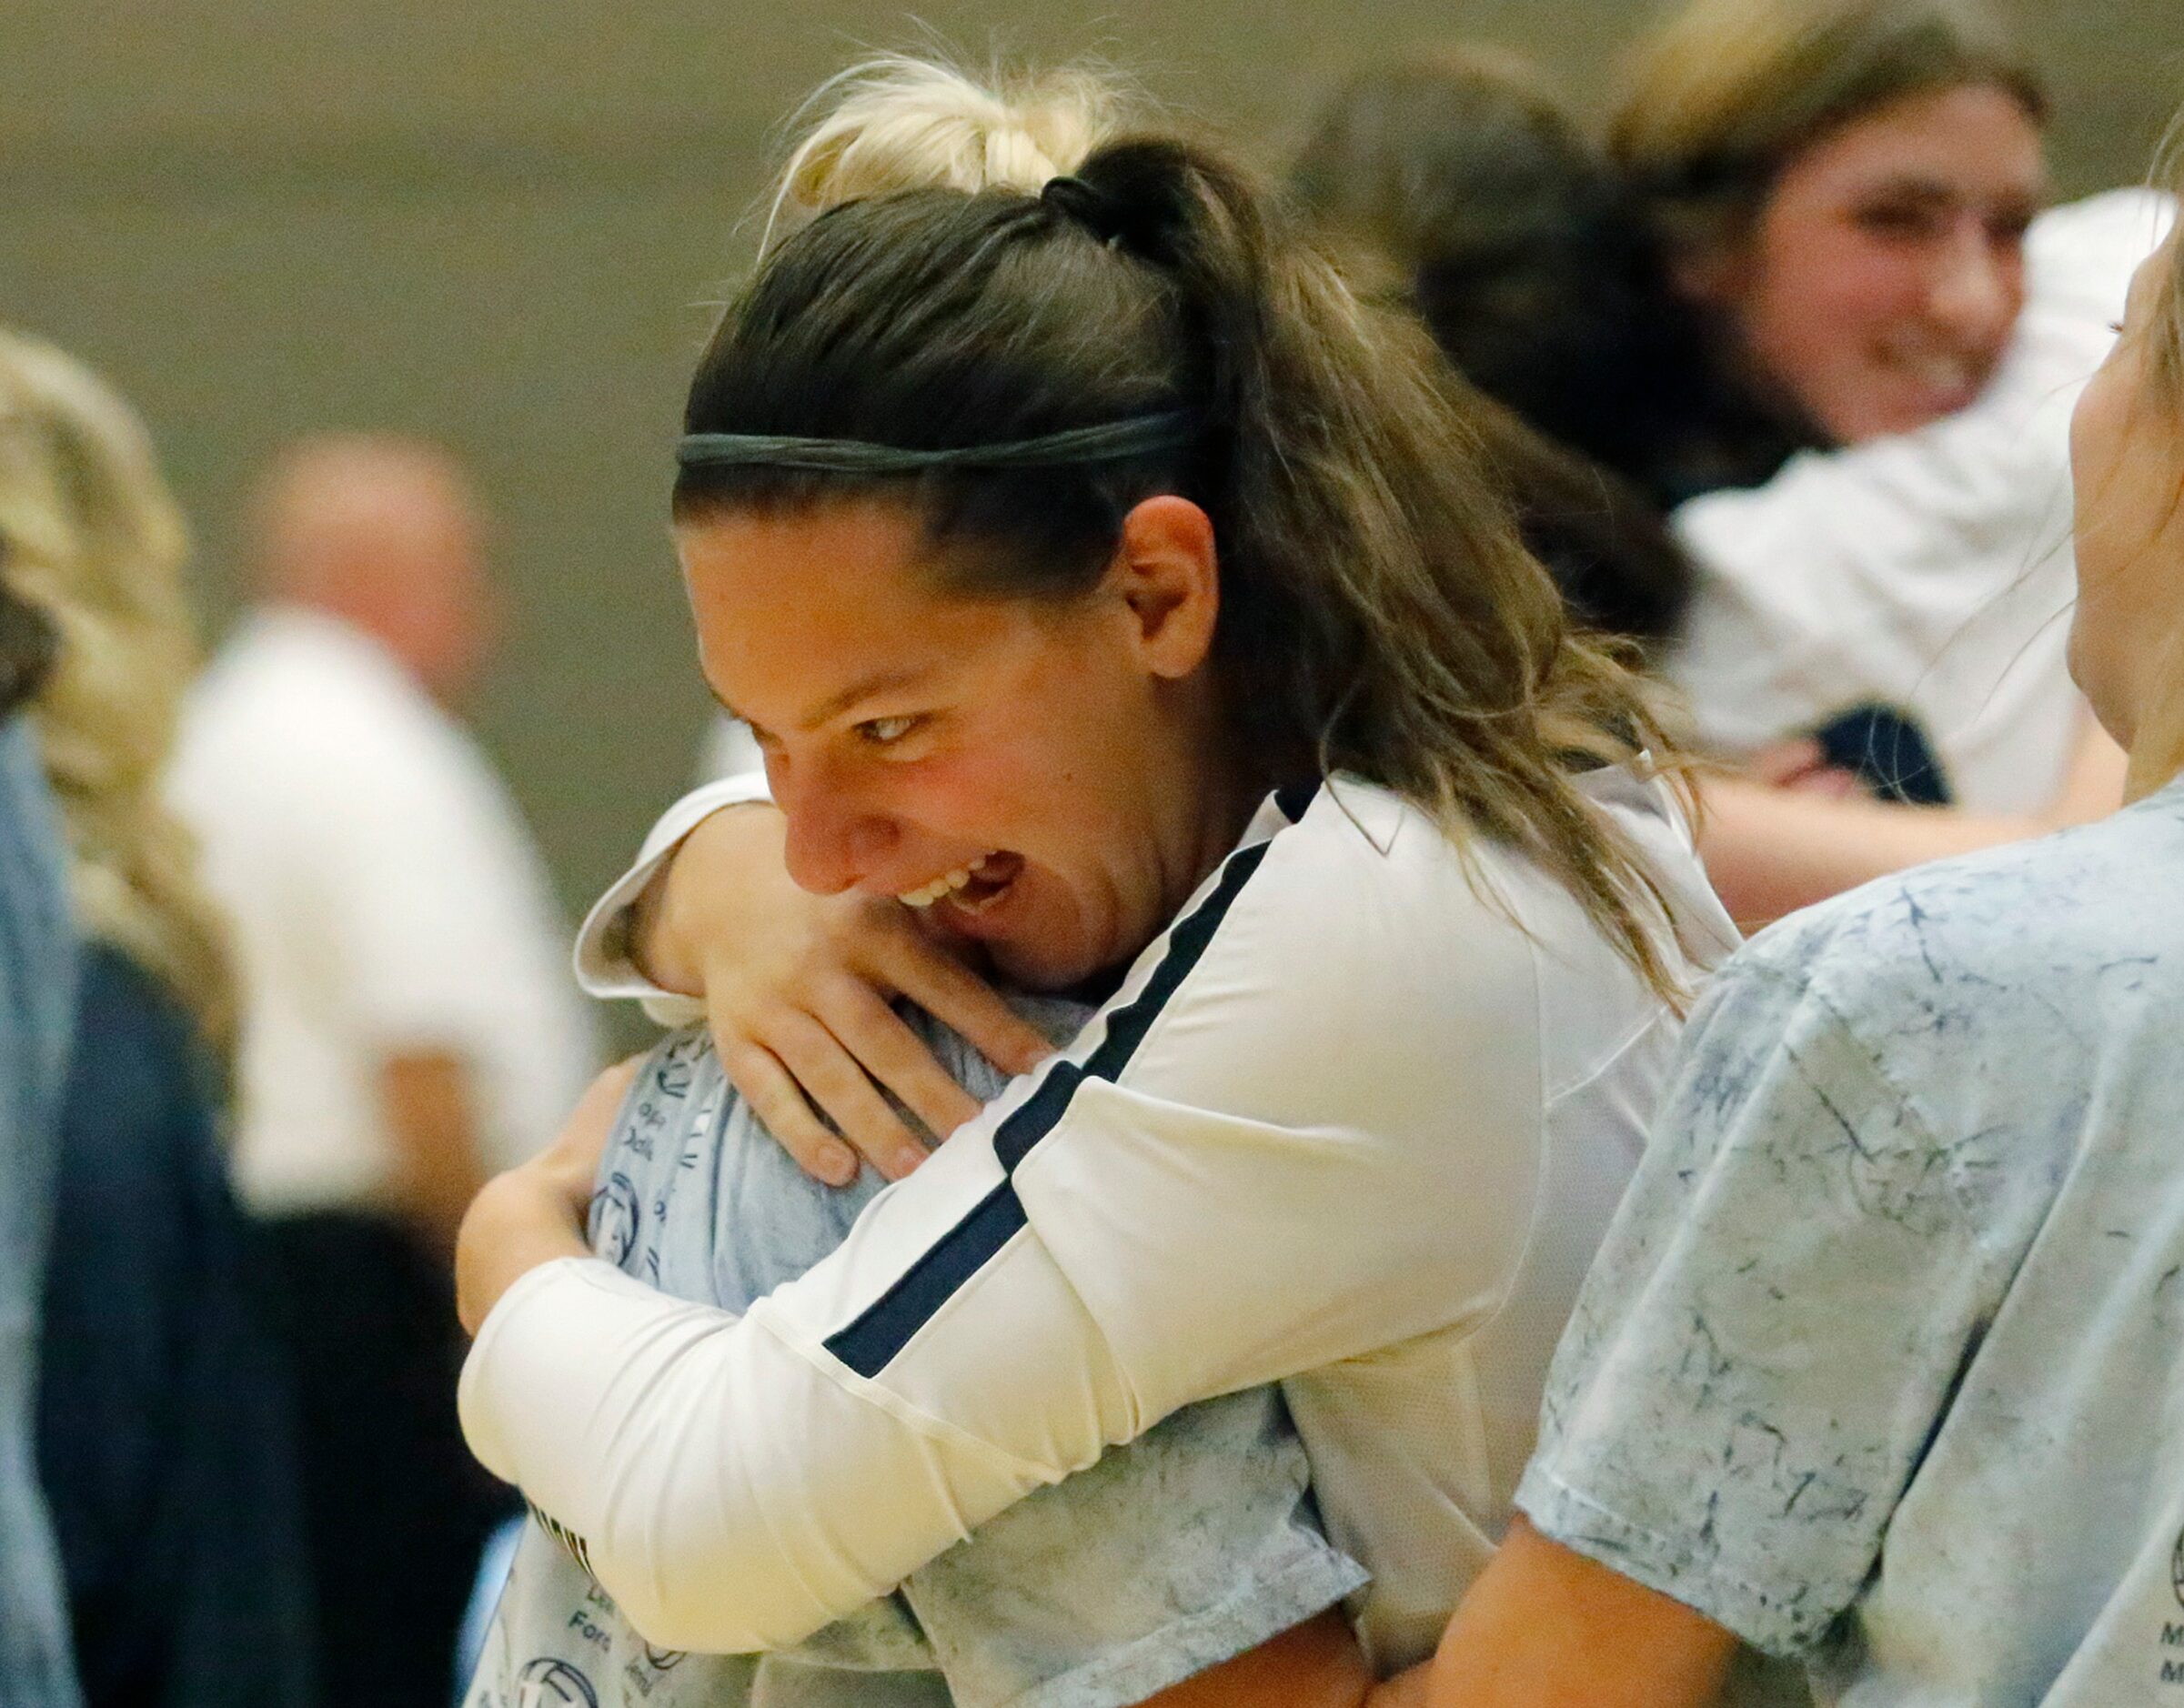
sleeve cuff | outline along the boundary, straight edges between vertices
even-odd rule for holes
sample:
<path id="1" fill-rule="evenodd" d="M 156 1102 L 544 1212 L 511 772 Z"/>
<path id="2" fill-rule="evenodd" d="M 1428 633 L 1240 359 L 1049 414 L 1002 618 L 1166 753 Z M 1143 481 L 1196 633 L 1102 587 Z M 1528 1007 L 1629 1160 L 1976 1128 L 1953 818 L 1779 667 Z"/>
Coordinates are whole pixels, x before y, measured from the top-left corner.
<path id="1" fill-rule="evenodd" d="M 545 1262 L 521 1276 L 491 1308 L 462 1366 L 458 1392 L 459 1419 L 467 1442 L 481 1465 L 506 1482 L 521 1483 L 514 1449 L 498 1426 L 499 1392 L 512 1383 L 523 1387 L 525 1369 L 534 1361 L 527 1349 L 542 1335 L 549 1341 L 561 1338 L 572 1311 L 597 1291 L 621 1292 L 652 1300 L 661 1297 L 600 1258 L 570 1256 Z"/>
<path id="2" fill-rule="evenodd" d="M 596 998 L 639 998 L 653 1019 L 669 1026 L 689 1024 L 703 1017 L 702 1003 L 658 986 L 639 972 L 629 956 L 627 942 L 628 911 L 678 845 L 703 819 L 726 807 L 771 799 L 763 772 L 750 772 L 701 786 L 679 800 L 657 822 L 645 839 L 635 864 L 591 907 L 579 929 L 575 952 L 575 971 L 579 987 Z"/>
<path id="3" fill-rule="evenodd" d="M 1704 1615 L 1757 1650 L 1781 1659 L 1801 1659 L 1820 1641 L 1838 1613 L 1804 1584 L 1776 1593 L 1726 1570 L 1719 1559 L 1702 1559 L 1696 1540 L 1667 1537 L 1629 1522 L 1595 1499 L 1572 1487 L 1535 1458 L 1521 1480 L 1515 1502 L 1540 1534 Z"/>
<path id="4" fill-rule="evenodd" d="M 1183 1615 L 1173 1624 L 1018 1694 L 1002 1708 L 1125 1708 L 1260 1645 L 1344 1601 L 1371 1581 L 1364 1568 L 1323 1542 L 1304 1551 L 1272 1577 L 1253 1582 L 1216 1606 Z"/>

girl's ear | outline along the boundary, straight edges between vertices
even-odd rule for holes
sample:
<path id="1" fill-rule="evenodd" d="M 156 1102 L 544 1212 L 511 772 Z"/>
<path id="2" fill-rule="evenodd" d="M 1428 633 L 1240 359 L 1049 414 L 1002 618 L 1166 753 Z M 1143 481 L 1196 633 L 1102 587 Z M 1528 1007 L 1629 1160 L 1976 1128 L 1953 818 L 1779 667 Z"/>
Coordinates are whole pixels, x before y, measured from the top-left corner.
<path id="1" fill-rule="evenodd" d="M 1211 520 L 1199 506 L 1176 495 L 1162 495 L 1142 501 L 1124 518 L 1120 547 L 1110 572 L 1111 584 L 1132 616 L 1132 639 L 1152 675 L 1179 679 L 1197 670 L 1211 652 L 1219 608 L 1218 558 Z"/>

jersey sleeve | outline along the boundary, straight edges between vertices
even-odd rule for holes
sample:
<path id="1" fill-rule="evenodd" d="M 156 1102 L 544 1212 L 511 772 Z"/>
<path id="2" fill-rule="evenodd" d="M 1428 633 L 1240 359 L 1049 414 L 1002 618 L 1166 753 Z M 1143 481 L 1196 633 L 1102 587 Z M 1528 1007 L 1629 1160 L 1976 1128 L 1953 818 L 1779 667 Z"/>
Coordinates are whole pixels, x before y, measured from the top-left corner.
<path id="1" fill-rule="evenodd" d="M 527 1276 L 489 1317 L 464 1373 L 463 1418 L 479 1458 L 579 1537 L 601 1582 L 650 1640 L 678 1647 L 730 1651 L 785 1645 L 870 1599 L 1032 1490 L 1084 1468 L 1184 1405 L 1366 1351 L 1491 1311 L 1524 1238 L 1521 1203 L 1536 1159 L 1522 1148 L 1463 1143 L 1464 1086 L 1493 1120 L 1495 1076 L 1462 1048 L 1462 1013 L 1532 1015 L 1531 992 L 1495 1006 L 1450 996 L 1451 947 L 1369 888 L 1355 898 L 1348 933 L 1324 869 L 1283 858 L 1281 837 L 1234 855 L 1070 1050 L 1010 1090 L 912 1174 L 872 1201 L 837 1251 L 740 1316 L 663 1299 L 599 1263 L 571 1260 Z M 1503 1050 L 1536 1116 L 1537 1065 L 1526 1047 Z"/>
<path id="2" fill-rule="evenodd" d="M 1890 1020 L 1817 995 L 1800 970 L 1747 948 L 1701 1007 L 1644 1161 L 1587 1280 L 1549 1376 L 1539 1444 L 1516 1498 L 1539 1532 L 1701 1612 L 1761 1650 L 1786 1656 L 1808 1651 L 1852 1603 L 1873 1570 L 1892 1514 L 2038 1220 L 2040 1171 L 2017 1163 L 2007 1127 L 1959 1132 L 1938 1126 L 1890 1080 L 1884 1055 L 1863 1036 L 1892 1037 Z M 1930 1020 L 1907 1003 L 1898 1017 L 1907 1035 Z"/>
<path id="3" fill-rule="evenodd" d="M 764 772 L 751 771 L 699 785 L 671 806 L 648 833 L 631 867 L 593 904 L 580 926 L 575 949 L 575 971 L 579 986 L 593 997 L 640 999 L 655 1019 L 667 1025 L 689 1024 L 702 1015 L 701 1005 L 656 985 L 637 969 L 627 951 L 627 918 L 629 910 L 681 840 L 705 819 L 727 807 L 771 799 Z"/>

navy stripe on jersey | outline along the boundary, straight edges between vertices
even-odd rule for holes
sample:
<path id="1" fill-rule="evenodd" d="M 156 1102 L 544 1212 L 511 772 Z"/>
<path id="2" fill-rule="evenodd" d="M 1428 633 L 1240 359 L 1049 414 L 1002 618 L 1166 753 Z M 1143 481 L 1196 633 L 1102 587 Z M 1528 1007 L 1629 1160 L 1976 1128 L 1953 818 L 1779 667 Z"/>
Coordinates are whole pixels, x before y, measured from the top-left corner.
<path id="1" fill-rule="evenodd" d="M 589 1574 L 592 1572 L 588 1545 L 584 1538 L 544 1512 L 534 1503 L 525 1501 L 530 1515 L 549 1536 L 559 1543 L 576 1562 Z"/>
<path id="2" fill-rule="evenodd" d="M 1263 841 L 1229 856 L 1213 893 L 1170 931 L 1168 945 L 1155 971 L 1137 996 L 1108 1017 L 1106 1034 L 1084 1062 L 1058 1061 L 1046 1070 L 1038 1088 L 998 1129 L 993 1142 L 1004 1177 L 974 1208 L 929 1248 L 857 1319 L 825 1340 L 826 1350 L 862 1377 L 874 1378 L 956 1291 L 1026 1224 L 1027 1217 L 1013 1185 L 1012 1173 L 1029 1153 L 1059 1122 L 1080 1085 L 1087 1079 L 1116 1080 L 1162 1010 L 1204 954 L 1238 895 L 1263 861 L 1272 842 Z M 1278 793 L 1275 803 L 1293 824 L 1300 819 L 1313 791 Z"/>

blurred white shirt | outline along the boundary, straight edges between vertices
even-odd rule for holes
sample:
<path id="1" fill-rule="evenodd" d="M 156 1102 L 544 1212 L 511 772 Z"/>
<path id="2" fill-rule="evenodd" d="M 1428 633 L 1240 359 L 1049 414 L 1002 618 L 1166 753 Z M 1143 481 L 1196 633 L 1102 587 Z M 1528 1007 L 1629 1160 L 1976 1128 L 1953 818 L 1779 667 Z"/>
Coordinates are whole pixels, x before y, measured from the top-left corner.
<path id="1" fill-rule="evenodd" d="M 473 739 L 370 637 L 320 613 L 281 606 L 249 618 L 206 672 L 189 705 L 172 779 L 175 800 L 203 839 L 207 880 L 236 918 L 246 996 L 236 1168 L 238 1189 L 255 1210 L 279 1213 L 389 1202 L 395 1155 L 379 1105 L 378 1065 L 392 1054 L 448 1050 L 469 1064 L 483 1164 L 497 1170 L 551 1140 L 599 1060 L 590 1015 L 567 973 L 566 938 L 538 855 L 508 793 Z"/>
<path id="2" fill-rule="evenodd" d="M 763 759 L 749 726 L 723 713 L 716 717 L 704 733 L 694 782 L 700 784 L 762 770 Z"/>
<path id="3" fill-rule="evenodd" d="M 2028 301 L 1998 377 L 1971 407 L 1915 432 L 1795 457 L 1763 487 L 1707 495 L 1679 508 L 1673 527 L 1701 569 L 1697 595 L 1667 673 L 1692 700 L 1700 746 L 1732 760 L 1813 728 L 1861 703 L 1882 702 L 1915 718 L 1938 753 L 1959 806 L 1988 812 L 2029 811 L 2048 804 L 2058 790 L 2087 714 L 2063 660 L 2068 613 L 2075 592 L 2068 425 L 2077 397 L 2112 344 L 2132 271 L 2158 245 L 2174 211 L 2168 196 L 2124 189 L 2043 214 L 2028 234 Z"/>

